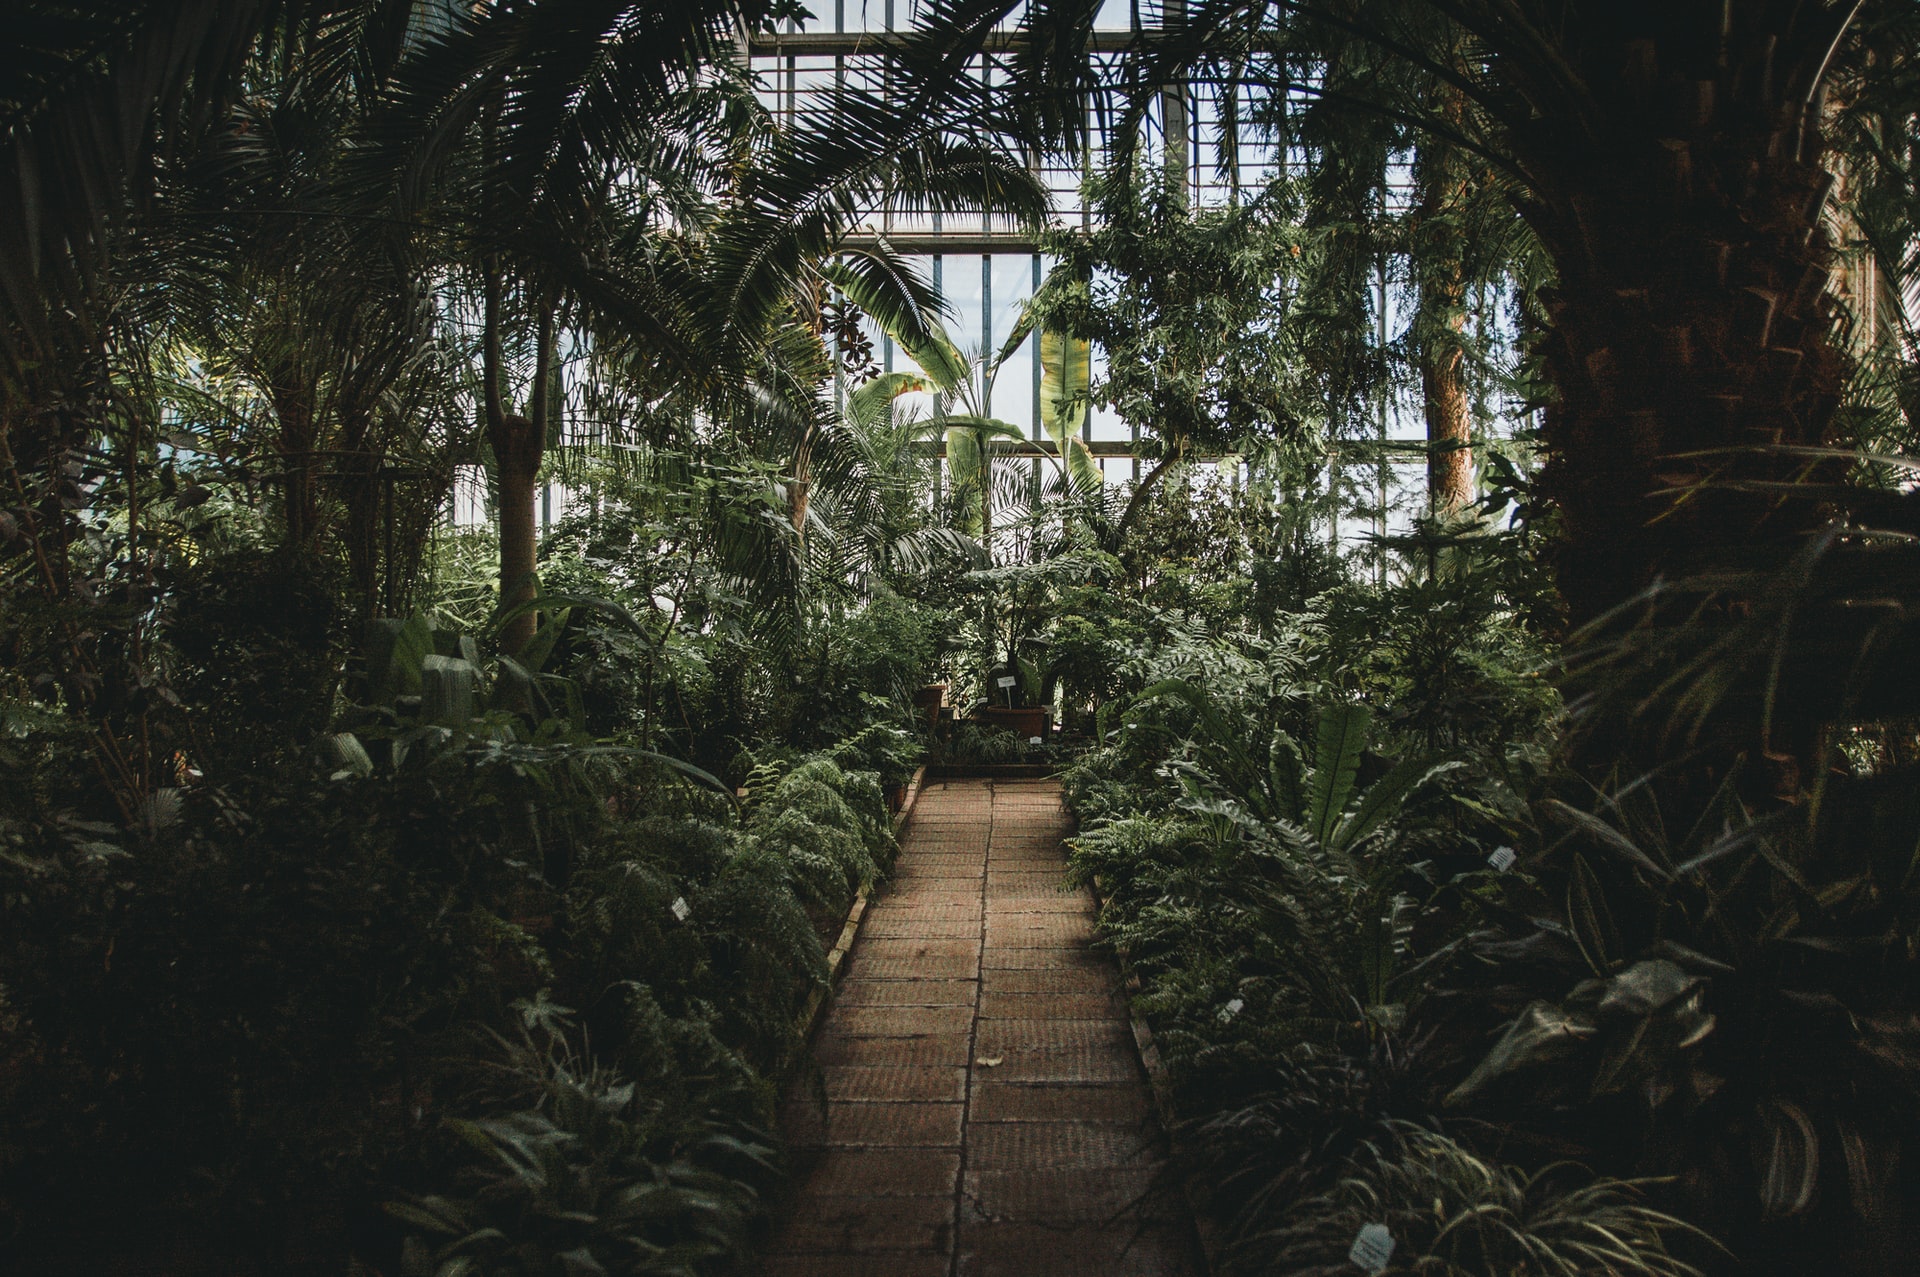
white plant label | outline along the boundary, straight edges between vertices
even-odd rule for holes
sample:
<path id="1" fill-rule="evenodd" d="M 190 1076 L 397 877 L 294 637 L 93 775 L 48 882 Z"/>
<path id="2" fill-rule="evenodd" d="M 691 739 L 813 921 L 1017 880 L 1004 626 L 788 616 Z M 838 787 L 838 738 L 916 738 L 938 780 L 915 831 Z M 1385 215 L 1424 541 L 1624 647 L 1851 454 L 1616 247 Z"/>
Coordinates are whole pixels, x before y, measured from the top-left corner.
<path id="1" fill-rule="evenodd" d="M 1223 1023 L 1229 1022 L 1244 1009 L 1245 1004 L 1243 999 L 1236 997 L 1225 1004 L 1219 1013 L 1218 1018 Z"/>
<path id="2" fill-rule="evenodd" d="M 1039 746 L 1044 743 L 1042 737 L 1038 736 L 1033 736 L 1028 739 L 1028 744 L 1034 746 Z"/>
<path id="3" fill-rule="evenodd" d="M 1396 1244 L 1386 1224 L 1370 1223 L 1361 1228 L 1349 1252 L 1349 1261 L 1373 1277 L 1377 1277 L 1385 1271 L 1391 1259 Z"/>
<path id="4" fill-rule="evenodd" d="M 670 908 L 677 921 L 684 923 L 691 914 L 691 908 L 684 897 L 676 897 Z"/>
<path id="5" fill-rule="evenodd" d="M 1017 678 L 1014 676 L 1001 676 L 996 679 L 997 686 L 1003 689 L 1008 689 L 1014 687 L 1017 683 Z"/>
<path id="6" fill-rule="evenodd" d="M 1508 846 L 1499 846 L 1488 856 L 1488 864 L 1497 872 L 1505 873 L 1516 862 L 1517 854 L 1513 848 Z"/>

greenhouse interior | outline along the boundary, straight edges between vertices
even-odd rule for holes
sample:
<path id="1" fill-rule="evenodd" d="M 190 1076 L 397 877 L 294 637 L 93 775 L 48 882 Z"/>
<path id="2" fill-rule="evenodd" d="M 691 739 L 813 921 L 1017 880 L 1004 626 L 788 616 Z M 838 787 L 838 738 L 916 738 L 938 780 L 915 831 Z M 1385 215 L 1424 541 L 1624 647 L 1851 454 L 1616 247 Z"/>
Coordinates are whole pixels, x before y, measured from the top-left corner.
<path id="1" fill-rule="evenodd" d="M 1885 0 L 14 0 L 0 50 L 0 1272 L 66 1277 L 1903 1277 L 1920 1272 L 1920 4 Z"/>

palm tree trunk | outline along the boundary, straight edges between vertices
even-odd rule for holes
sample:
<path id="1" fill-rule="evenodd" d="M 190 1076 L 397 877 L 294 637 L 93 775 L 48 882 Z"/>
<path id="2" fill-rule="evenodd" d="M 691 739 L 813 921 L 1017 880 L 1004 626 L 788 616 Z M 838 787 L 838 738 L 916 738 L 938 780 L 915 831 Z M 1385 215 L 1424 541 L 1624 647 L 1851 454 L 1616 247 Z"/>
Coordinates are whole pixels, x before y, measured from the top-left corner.
<path id="1" fill-rule="evenodd" d="M 1426 413 L 1428 453 L 1427 463 L 1429 510 L 1437 516 L 1454 515 L 1471 503 L 1473 495 L 1469 401 L 1463 373 L 1464 353 L 1456 347 L 1445 351 L 1429 352 L 1422 357 L 1422 379 Z M 1464 315 L 1449 321 L 1458 332 L 1464 325 Z"/>
<path id="2" fill-rule="evenodd" d="M 1557 567 L 1562 594 L 1576 624 L 1600 616 L 1655 581 L 1709 568 L 1753 541 L 1789 541 L 1817 515 L 1809 502 L 1783 503 L 1761 487 L 1798 478 L 1803 463 L 1762 448 L 1826 443 L 1844 379 L 1844 361 L 1832 338 L 1835 310 L 1827 292 L 1834 254 L 1820 219 L 1833 179 L 1819 163 L 1817 88 L 1845 8 L 1811 8 L 1785 24 L 1773 6 L 1731 6 L 1720 39 L 1706 41 L 1676 15 L 1668 24 L 1642 17 L 1649 31 L 1603 61 L 1594 51 L 1584 66 L 1593 101 L 1611 107 L 1597 121 L 1520 136 L 1533 191 L 1524 212 L 1555 261 L 1559 289 L 1544 295 L 1551 325 L 1544 353 L 1560 395 L 1543 422 L 1550 458 L 1541 485 L 1559 508 L 1563 534 Z M 1616 17 L 1597 3 L 1587 22 L 1605 30 Z"/>
<path id="3" fill-rule="evenodd" d="M 500 606 L 503 612 L 522 606 L 537 596 L 537 526 L 535 501 L 546 431 L 554 336 L 552 308 L 543 305 L 539 313 L 536 366 L 531 395 L 532 418 L 506 412 L 503 394 L 502 281 L 496 267 L 488 269 L 483 347 L 484 399 L 489 440 L 497 466 L 499 509 Z M 501 649 L 510 654 L 522 650 L 535 634 L 536 616 L 527 610 L 506 621 L 501 630 Z"/>
<path id="4" fill-rule="evenodd" d="M 1465 279 L 1463 234 L 1456 220 L 1466 195 L 1466 173 L 1456 146 L 1435 136 L 1423 145 L 1419 160 L 1419 201 L 1412 230 L 1417 240 L 1414 262 L 1419 289 L 1415 342 L 1422 383 L 1427 433 L 1428 506 L 1431 513 L 1442 518 L 1456 513 L 1472 501 L 1470 410 L 1461 340 L 1465 327 Z M 1464 100 L 1458 89 L 1443 85 L 1438 91 L 1437 115 L 1457 128 L 1464 114 Z"/>

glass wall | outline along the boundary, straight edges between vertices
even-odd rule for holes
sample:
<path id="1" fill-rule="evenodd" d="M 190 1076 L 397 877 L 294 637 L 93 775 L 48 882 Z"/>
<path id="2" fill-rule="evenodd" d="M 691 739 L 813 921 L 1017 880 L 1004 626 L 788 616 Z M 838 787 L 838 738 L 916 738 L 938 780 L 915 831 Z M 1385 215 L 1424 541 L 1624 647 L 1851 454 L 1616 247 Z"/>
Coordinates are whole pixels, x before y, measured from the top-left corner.
<path id="1" fill-rule="evenodd" d="M 1002 361 L 988 383 L 984 363 L 998 353 L 1047 268 L 1029 237 L 1000 218 L 893 210 L 875 213 L 862 233 L 883 237 L 937 284 L 946 300 L 946 327 L 963 353 L 978 362 L 968 406 L 1017 425 L 1030 438 L 1039 438 L 1039 361 L 1032 341 Z M 1186 174 L 1190 199 L 1199 206 L 1228 204 L 1264 187 L 1287 166 L 1299 171 L 1307 158 L 1278 135 L 1275 124 L 1299 103 L 1257 83 L 1200 83 L 1163 96 L 1146 115 L 1141 143 L 1148 160 L 1178 157 Z M 912 27 L 915 0 L 816 0 L 814 20 L 750 41 L 749 60 L 767 104 L 788 118 L 828 107 L 835 90 L 850 84 L 882 84 L 887 73 L 884 42 L 865 37 Z M 1366 449 L 1340 463 L 1356 493 L 1356 517 L 1347 521 L 1343 536 L 1403 526 L 1424 501 L 1424 456 L 1413 446 Z M 1082 190 L 1086 174 L 1102 165 L 1122 108 L 1116 92 L 1088 102 L 1089 143 L 1082 157 L 1035 160 L 1035 172 L 1051 193 L 1054 221 L 1064 227 L 1091 225 Z M 1097 18 L 1091 53 L 1097 83 L 1120 84 L 1128 44 L 1157 11 L 1145 0 L 1105 0 Z M 1342 434 L 1357 441 L 1417 445 L 1425 436 L 1421 404 L 1385 397 L 1360 421 L 1345 422 Z M 1403 339 L 1408 315 L 1407 282 L 1388 267 L 1368 294 L 1384 344 Z M 1083 435 L 1113 452 L 1136 439 L 1112 410 L 1094 406 Z M 1104 455 L 1100 461 L 1110 483 L 1136 480 L 1141 465 L 1127 455 Z M 970 72 L 989 87 L 1008 74 L 1001 59 L 989 52 L 977 58 Z M 879 332 L 870 335 L 888 371 L 909 368 L 912 361 Z M 1389 198 L 1406 199 L 1412 174 L 1402 171 Z M 924 396 L 910 396 L 901 403 L 903 411 L 928 411 Z"/>

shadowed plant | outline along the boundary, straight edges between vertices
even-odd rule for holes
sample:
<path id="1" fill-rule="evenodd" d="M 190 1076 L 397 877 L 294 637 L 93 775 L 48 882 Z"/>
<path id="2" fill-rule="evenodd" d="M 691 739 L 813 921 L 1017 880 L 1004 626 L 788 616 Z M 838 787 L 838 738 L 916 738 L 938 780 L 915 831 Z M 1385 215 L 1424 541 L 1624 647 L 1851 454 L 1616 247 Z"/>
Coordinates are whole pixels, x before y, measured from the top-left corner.
<path id="1" fill-rule="evenodd" d="M 1228 1273 L 1328 1277 L 1355 1271 L 1347 1255 L 1364 1227 L 1382 1224 L 1393 1239 L 1392 1257 L 1380 1273 L 1450 1277 L 1697 1277 L 1701 1270 L 1672 1252 L 1673 1242 L 1707 1243 L 1704 1233 L 1642 1200 L 1650 1181 L 1591 1179 L 1566 1163 L 1529 1173 L 1480 1157 L 1446 1136 L 1410 1125 L 1395 1124 L 1392 1140 L 1370 1145 L 1350 1163 L 1350 1174 L 1328 1193 L 1301 1203 L 1285 1225 L 1240 1239 L 1226 1258 Z"/>

